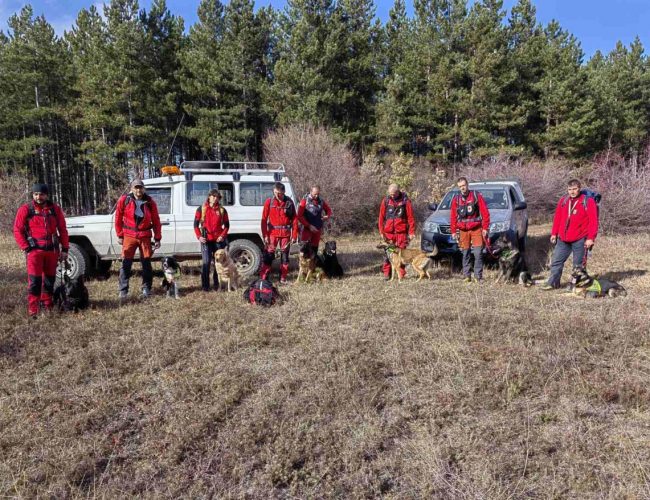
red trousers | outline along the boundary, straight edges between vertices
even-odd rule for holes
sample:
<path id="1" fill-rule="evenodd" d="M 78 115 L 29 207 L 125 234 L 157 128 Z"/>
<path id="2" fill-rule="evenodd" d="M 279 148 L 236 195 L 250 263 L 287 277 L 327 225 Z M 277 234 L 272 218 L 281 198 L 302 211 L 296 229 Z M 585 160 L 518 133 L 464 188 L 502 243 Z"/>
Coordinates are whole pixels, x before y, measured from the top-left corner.
<path id="1" fill-rule="evenodd" d="M 275 253 L 276 248 L 279 247 L 281 252 L 280 279 L 285 281 L 288 274 L 289 268 L 289 257 L 291 237 L 276 236 L 272 234 L 268 237 L 270 241 L 264 250 L 263 261 L 260 271 L 260 277 L 263 279 L 268 279 Z"/>
<path id="2" fill-rule="evenodd" d="M 302 230 L 300 238 L 301 242 L 309 242 L 312 247 L 318 248 L 320 242 L 321 236 L 322 231 L 320 230 L 314 232 L 310 231 L 310 229 L 305 227 Z"/>
<path id="3" fill-rule="evenodd" d="M 405 233 L 384 233 L 384 236 L 392 243 L 396 246 L 401 249 L 405 249 L 408 245 L 408 235 Z M 391 277 L 391 265 L 387 253 L 386 253 L 382 267 L 382 271 L 386 277 Z M 400 277 L 404 277 L 406 273 L 405 266 L 401 265 L 399 272 Z"/>
<path id="4" fill-rule="evenodd" d="M 58 251 L 50 251 L 34 249 L 26 255 L 28 278 L 28 313 L 31 315 L 37 315 L 39 308 L 39 302 L 42 301 L 45 308 L 50 310 L 53 306 L 53 298 L 54 286 L 59 255 Z"/>

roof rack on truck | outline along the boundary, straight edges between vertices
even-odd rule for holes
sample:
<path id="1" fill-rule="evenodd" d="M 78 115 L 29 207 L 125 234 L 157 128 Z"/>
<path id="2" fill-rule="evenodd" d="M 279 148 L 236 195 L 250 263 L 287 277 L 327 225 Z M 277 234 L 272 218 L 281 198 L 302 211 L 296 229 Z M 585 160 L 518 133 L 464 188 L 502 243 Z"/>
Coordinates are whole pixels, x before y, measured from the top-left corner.
<path id="1" fill-rule="evenodd" d="M 285 167 L 282 163 L 276 162 L 256 162 L 244 161 L 240 162 L 234 161 L 185 161 L 180 165 L 180 169 L 183 173 L 190 172 L 195 174 L 206 173 L 225 173 L 238 172 L 242 173 L 277 172 L 285 172 Z"/>

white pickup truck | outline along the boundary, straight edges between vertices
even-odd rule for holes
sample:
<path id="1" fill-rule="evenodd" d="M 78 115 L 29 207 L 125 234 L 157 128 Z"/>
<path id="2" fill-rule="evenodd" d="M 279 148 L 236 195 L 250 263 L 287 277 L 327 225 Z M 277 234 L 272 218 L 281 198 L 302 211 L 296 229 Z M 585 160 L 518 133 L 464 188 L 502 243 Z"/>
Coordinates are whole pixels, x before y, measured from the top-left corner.
<path id="1" fill-rule="evenodd" d="M 181 260 L 201 258 L 200 244 L 194 233 L 194 221 L 196 209 L 204 202 L 210 189 L 217 188 L 222 194 L 222 205 L 227 209 L 230 221 L 229 240 L 230 254 L 243 276 L 250 276 L 256 273 L 261 263 L 263 243 L 260 224 L 264 201 L 273 195 L 274 182 L 284 182 L 287 195 L 297 202 L 291 182 L 286 175 L 284 165 L 277 163 L 198 161 L 186 161 L 181 164 L 179 169 L 171 170 L 173 174 L 144 180 L 146 191 L 157 203 L 162 226 L 161 248 L 154 254 L 154 258 L 171 255 Z M 71 277 L 106 271 L 110 268 L 112 261 L 120 258 L 121 248 L 117 241 L 114 225 L 115 208 L 111 214 L 71 217 L 66 220 L 70 238 L 69 264 Z"/>

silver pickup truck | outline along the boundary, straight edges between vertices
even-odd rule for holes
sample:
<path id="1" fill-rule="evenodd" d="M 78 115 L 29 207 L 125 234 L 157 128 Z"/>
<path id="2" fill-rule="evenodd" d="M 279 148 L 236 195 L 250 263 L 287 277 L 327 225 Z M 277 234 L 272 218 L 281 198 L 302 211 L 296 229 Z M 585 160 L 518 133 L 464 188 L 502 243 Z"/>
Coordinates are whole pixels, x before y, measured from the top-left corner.
<path id="1" fill-rule="evenodd" d="M 287 195 L 297 202 L 291 182 L 286 175 L 284 165 L 276 163 L 196 161 L 182 162 L 179 168 L 165 170 L 170 174 L 144 180 L 147 194 L 155 200 L 159 210 L 162 227 L 161 249 L 155 252 L 154 258 L 173 254 L 178 260 L 201 259 L 200 244 L 194 233 L 194 221 L 196 209 L 204 202 L 210 189 L 218 188 L 222 195 L 222 205 L 227 209 L 230 221 L 229 240 L 230 254 L 244 277 L 256 273 L 261 263 L 263 243 L 260 224 L 264 201 L 273 195 L 273 184 L 279 181 L 285 183 Z M 106 271 L 110 268 L 112 261 L 120 258 L 121 250 L 114 227 L 115 208 L 110 214 L 73 217 L 67 218 L 67 225 L 70 236 L 69 264 L 71 277 Z"/>

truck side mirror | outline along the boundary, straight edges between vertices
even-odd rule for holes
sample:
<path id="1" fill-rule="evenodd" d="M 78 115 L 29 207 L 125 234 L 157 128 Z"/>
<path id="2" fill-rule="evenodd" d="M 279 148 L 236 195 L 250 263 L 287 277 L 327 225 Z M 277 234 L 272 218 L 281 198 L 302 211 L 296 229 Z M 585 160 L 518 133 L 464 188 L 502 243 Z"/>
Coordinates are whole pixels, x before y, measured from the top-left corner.
<path id="1" fill-rule="evenodd" d="M 430 203 L 429 202 L 428 209 L 432 211 L 436 211 L 438 206 L 438 204 L 434 202 Z"/>
<path id="2" fill-rule="evenodd" d="M 527 208 L 527 203 L 522 201 L 517 201 L 519 202 L 515 202 L 514 206 L 514 210 L 523 210 Z"/>

